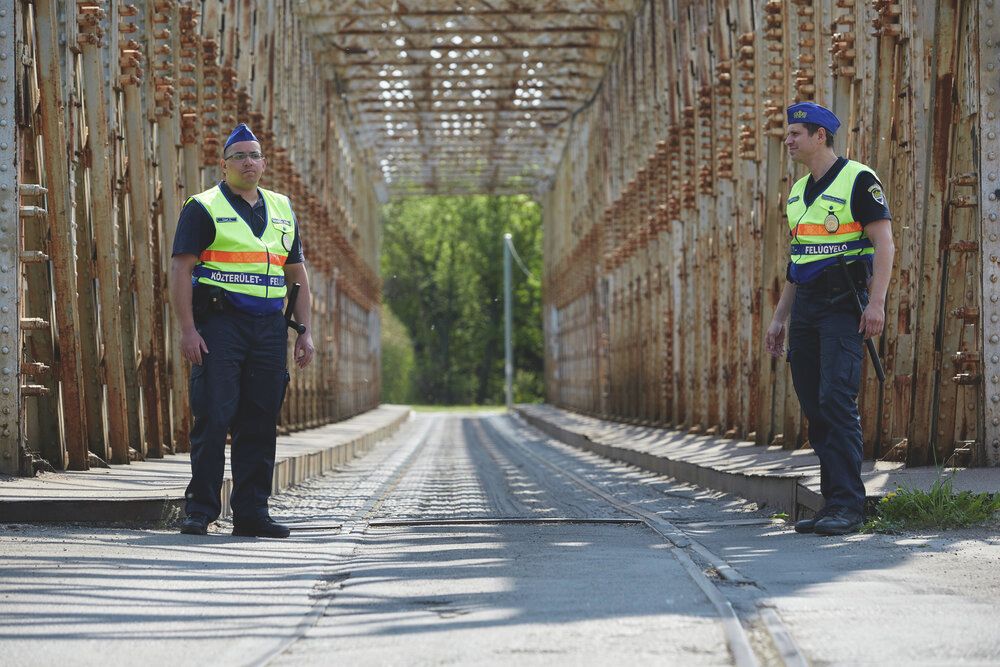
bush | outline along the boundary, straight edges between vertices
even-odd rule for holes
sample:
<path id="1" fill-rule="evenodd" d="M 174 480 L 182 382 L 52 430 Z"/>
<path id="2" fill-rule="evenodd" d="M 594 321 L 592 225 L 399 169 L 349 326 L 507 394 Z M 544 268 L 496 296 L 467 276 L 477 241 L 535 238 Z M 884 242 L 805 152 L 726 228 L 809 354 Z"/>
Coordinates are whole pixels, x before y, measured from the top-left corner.
<path id="1" fill-rule="evenodd" d="M 382 354 L 381 401 L 387 403 L 409 404 L 413 399 L 413 378 L 415 363 L 413 344 L 407 329 L 389 308 L 383 304 L 382 311 L 381 338 Z"/>
<path id="2" fill-rule="evenodd" d="M 1000 493 L 994 497 L 987 493 L 976 494 L 969 491 L 953 494 L 952 478 L 939 477 L 929 492 L 903 487 L 888 494 L 879 501 L 876 515 L 865 524 L 866 532 L 880 532 L 895 533 L 907 530 L 931 528 L 940 529 L 961 528 L 989 521 L 1000 509 Z"/>
<path id="3" fill-rule="evenodd" d="M 517 368 L 514 374 L 512 386 L 513 400 L 514 404 L 521 403 L 539 403 L 544 401 L 544 380 L 541 373 L 533 371 Z"/>

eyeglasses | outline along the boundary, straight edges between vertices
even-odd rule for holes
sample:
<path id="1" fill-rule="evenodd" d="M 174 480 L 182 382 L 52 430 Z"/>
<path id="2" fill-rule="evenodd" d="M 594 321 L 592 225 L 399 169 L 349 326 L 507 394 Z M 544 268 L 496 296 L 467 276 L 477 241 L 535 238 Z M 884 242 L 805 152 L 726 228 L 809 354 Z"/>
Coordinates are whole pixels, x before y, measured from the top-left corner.
<path id="1" fill-rule="evenodd" d="M 237 152 L 223 158 L 226 160 L 236 160 L 240 162 L 248 158 L 254 162 L 262 160 L 264 156 L 261 152 L 255 151 L 251 152 Z"/>

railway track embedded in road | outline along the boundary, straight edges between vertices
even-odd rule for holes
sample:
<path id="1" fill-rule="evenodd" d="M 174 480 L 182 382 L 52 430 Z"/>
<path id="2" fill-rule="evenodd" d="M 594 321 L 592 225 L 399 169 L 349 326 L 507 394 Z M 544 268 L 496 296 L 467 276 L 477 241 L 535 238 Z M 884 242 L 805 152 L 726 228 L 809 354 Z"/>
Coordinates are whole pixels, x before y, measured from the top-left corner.
<path id="1" fill-rule="evenodd" d="M 579 516 L 457 515 L 447 516 L 400 516 L 378 517 L 391 497 L 402 490 L 401 483 L 414 469 L 414 465 L 426 450 L 438 420 L 411 421 L 415 428 L 401 430 L 396 438 L 405 438 L 404 442 L 374 469 L 378 472 L 359 478 L 351 495 L 366 494 L 364 502 L 351 510 L 341 523 L 337 549 L 331 556 L 331 566 L 317 582 L 312 596 L 313 604 L 293 633 L 250 665 L 266 665 L 285 652 L 315 626 L 325 614 L 340 584 L 351 576 L 343 565 L 363 542 L 366 531 L 374 529 L 454 525 L 527 524 L 553 525 L 575 523 L 643 524 L 665 540 L 672 556 L 709 601 L 717 614 L 732 659 L 738 667 L 754 666 L 772 660 L 775 652 L 786 666 L 797 667 L 809 664 L 776 611 L 762 599 L 756 601 L 756 613 L 739 615 L 726 588 L 759 589 L 755 583 L 695 539 L 676 523 L 601 488 L 591 480 L 568 469 L 567 460 L 579 461 L 547 444 L 549 437 L 512 417 L 498 416 L 475 421 L 473 427 L 482 443 L 491 443 L 485 449 L 489 459 L 501 469 L 511 464 L 496 445 L 500 444 L 535 465 L 536 471 L 545 470 L 544 480 L 562 477 L 575 487 L 613 508 L 620 516 L 611 517 Z M 774 652 L 761 656 L 747 631 L 757 629 L 770 639 Z M 514 433 L 515 423 L 526 432 L 537 433 L 536 441 L 544 447 L 532 447 L 525 441 L 524 433 Z M 418 472 L 419 491 L 435 481 L 420 477 Z"/>

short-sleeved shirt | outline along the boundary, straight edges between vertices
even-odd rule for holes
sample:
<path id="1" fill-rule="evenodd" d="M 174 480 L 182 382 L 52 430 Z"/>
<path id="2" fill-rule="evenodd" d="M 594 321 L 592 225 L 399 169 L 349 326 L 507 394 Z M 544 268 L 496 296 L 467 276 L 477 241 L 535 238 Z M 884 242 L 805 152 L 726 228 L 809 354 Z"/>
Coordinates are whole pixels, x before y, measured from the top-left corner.
<path id="1" fill-rule="evenodd" d="M 215 224 L 213 218 L 200 202 L 192 198 L 183 208 L 180 214 L 172 248 L 172 255 L 191 254 L 199 257 L 215 240 Z M 218 184 L 221 191 L 243 221 L 249 225 L 255 236 L 261 237 L 266 229 L 266 210 L 263 197 L 259 194 L 256 202 L 253 206 L 241 196 L 234 193 L 224 180 Z M 237 309 L 254 314 L 266 314 L 281 309 L 281 300 L 226 293 L 227 298 Z M 303 263 L 304 259 L 299 236 L 299 227 L 293 211 L 295 233 L 290 250 L 285 265 Z"/>
<path id="2" fill-rule="evenodd" d="M 855 221 L 864 227 L 873 222 L 884 219 L 892 220 L 882 185 L 874 174 L 868 171 L 862 171 L 856 176 L 851 197 L 851 210 Z M 827 172 L 816 182 L 810 174 L 807 181 L 803 198 L 804 204 L 808 207 L 829 187 L 847 163 L 848 159 L 840 156 Z M 868 265 L 869 275 L 871 272 L 871 255 L 861 257 Z M 786 279 L 790 282 L 796 282 L 791 279 L 791 262 L 786 271 Z M 803 280 L 807 282 L 816 276 L 809 276 Z"/>

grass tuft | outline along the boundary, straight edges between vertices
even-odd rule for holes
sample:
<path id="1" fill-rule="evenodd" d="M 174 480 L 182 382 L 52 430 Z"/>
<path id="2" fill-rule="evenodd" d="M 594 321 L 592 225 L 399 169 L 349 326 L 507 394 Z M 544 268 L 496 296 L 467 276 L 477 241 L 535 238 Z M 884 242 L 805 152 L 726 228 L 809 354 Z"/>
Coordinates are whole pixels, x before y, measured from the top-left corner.
<path id="1" fill-rule="evenodd" d="M 897 533 L 909 530 L 933 528 L 938 529 L 950 529 L 966 527 L 990 521 L 1000 510 L 1000 494 L 976 493 L 965 491 L 954 494 L 951 477 L 941 476 L 928 491 L 902 487 L 888 494 L 879 501 L 876 514 L 866 522 L 863 532 Z"/>

